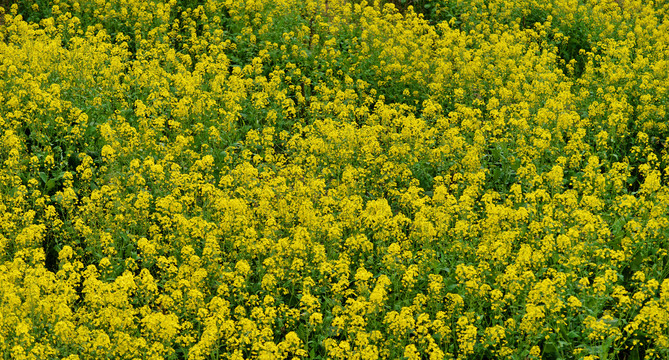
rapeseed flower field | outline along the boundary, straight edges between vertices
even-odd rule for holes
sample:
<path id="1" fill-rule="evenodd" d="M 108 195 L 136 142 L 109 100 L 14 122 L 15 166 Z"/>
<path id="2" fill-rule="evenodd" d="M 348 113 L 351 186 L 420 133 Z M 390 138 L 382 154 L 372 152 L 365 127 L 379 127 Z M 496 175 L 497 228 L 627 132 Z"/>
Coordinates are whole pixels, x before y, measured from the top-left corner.
<path id="1" fill-rule="evenodd" d="M 554 359 L 669 359 L 669 2 L 620 0 L 408 0 L 392 2 L 349 0 L 24 0 L 0 9 L 0 358 L 5 359 Z"/>

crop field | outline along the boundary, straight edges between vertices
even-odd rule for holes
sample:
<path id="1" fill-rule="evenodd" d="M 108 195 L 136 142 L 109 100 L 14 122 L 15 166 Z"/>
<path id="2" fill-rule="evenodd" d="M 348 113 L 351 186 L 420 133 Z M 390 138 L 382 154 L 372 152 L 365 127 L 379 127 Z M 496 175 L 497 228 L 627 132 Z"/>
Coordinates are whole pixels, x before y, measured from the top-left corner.
<path id="1" fill-rule="evenodd" d="M 0 359 L 357 359 L 519 359 L 641 360 L 669 358 L 669 3 L 665 1 L 596 0 L 126 0 L 0 0 L 0 34 Z"/>

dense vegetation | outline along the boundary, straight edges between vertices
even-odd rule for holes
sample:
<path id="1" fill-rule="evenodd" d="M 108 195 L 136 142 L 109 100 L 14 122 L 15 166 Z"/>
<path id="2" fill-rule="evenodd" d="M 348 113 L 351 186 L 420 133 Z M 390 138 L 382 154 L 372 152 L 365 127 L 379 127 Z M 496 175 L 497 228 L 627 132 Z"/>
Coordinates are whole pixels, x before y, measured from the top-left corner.
<path id="1" fill-rule="evenodd" d="M 669 3 L 620 0 L 459 0 L 374 2 L 334 0 L 24 0 L 5 9 L 0 27 L 0 279 L 0 356 L 4 359 L 309 359 L 648 359 L 669 357 L 669 156 L 667 152 L 669 97 Z"/>

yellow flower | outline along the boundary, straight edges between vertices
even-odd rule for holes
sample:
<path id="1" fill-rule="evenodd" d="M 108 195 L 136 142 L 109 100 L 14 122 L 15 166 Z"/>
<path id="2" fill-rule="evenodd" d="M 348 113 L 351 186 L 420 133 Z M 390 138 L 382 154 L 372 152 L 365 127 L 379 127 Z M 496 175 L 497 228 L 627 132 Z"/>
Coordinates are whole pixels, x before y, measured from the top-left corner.
<path id="1" fill-rule="evenodd" d="M 474 353 L 474 347 L 477 341 L 477 328 L 469 322 L 469 319 L 465 316 L 460 316 L 457 321 L 457 332 L 458 336 L 457 339 L 460 350 L 460 353 L 458 354 L 458 358 L 466 358 Z"/>
<path id="2" fill-rule="evenodd" d="M 541 355 L 541 351 L 539 347 L 539 346 L 534 345 L 530 350 L 529 356 L 537 358 Z"/>
<path id="3" fill-rule="evenodd" d="M 412 360 L 416 360 L 421 359 L 421 356 L 416 347 L 414 344 L 410 344 L 405 347 L 404 352 L 404 358 Z"/>

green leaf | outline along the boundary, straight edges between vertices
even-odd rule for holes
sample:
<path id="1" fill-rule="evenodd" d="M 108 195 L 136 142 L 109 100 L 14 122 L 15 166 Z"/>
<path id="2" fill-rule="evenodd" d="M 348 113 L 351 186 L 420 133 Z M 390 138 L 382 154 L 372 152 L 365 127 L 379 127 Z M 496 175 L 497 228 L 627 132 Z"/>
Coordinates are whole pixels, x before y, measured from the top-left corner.
<path id="1" fill-rule="evenodd" d="M 554 343 L 548 343 L 544 345 L 544 349 L 543 350 L 544 354 L 549 355 L 547 354 L 552 354 L 551 358 L 557 357 L 558 355 L 558 350 Z"/>
<path id="2" fill-rule="evenodd" d="M 628 359 L 631 360 L 639 360 L 641 359 L 639 354 L 639 350 L 636 348 L 632 350 L 630 350 L 630 351 Z"/>
<path id="3" fill-rule="evenodd" d="M 46 183 L 46 191 L 48 192 L 54 188 L 56 184 L 56 183 L 55 179 L 49 179 Z"/>

